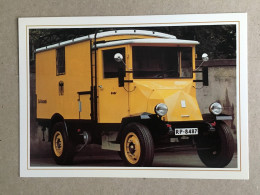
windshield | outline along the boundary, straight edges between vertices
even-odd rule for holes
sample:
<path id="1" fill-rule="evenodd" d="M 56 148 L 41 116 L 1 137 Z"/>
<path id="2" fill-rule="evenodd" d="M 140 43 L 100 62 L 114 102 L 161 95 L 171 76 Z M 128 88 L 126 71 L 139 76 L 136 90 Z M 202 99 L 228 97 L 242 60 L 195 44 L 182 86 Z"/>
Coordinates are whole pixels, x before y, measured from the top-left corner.
<path id="1" fill-rule="evenodd" d="M 136 78 L 192 78 L 192 47 L 159 47 L 137 46 L 133 46 L 133 77 Z"/>

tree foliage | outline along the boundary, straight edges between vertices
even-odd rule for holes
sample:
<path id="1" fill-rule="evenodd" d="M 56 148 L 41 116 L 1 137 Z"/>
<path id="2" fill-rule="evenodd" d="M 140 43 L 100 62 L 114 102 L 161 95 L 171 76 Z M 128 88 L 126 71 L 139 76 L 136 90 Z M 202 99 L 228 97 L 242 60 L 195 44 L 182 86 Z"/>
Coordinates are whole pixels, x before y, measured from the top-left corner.
<path id="1" fill-rule="evenodd" d="M 214 26 L 193 26 L 179 27 L 171 29 L 170 28 L 170 33 L 175 34 L 178 38 L 185 39 L 196 40 L 200 42 L 200 43 L 197 47 L 197 52 L 198 56 L 200 56 L 205 52 L 209 54 L 210 58 L 215 59 L 222 59 L 227 58 L 225 59 L 235 58 L 236 56 L 236 29 L 235 25 L 216 25 Z"/>
<path id="2" fill-rule="evenodd" d="M 194 40 L 201 42 L 197 47 L 198 60 L 203 52 L 208 53 L 211 59 L 231 59 L 236 57 L 236 25 L 207 25 L 205 26 L 177 26 L 155 27 L 136 28 L 134 29 L 150 30 L 167 33 L 174 35 L 179 39 Z M 32 52 L 36 47 L 37 48 L 57 43 L 63 41 L 95 33 L 97 29 L 89 28 L 74 28 L 70 29 L 31 29 L 29 33 L 30 33 L 30 47 Z M 98 30 L 104 31 L 109 30 L 116 30 L 112 28 L 103 29 Z M 123 29 L 130 29 L 128 28 L 120 28 Z"/>

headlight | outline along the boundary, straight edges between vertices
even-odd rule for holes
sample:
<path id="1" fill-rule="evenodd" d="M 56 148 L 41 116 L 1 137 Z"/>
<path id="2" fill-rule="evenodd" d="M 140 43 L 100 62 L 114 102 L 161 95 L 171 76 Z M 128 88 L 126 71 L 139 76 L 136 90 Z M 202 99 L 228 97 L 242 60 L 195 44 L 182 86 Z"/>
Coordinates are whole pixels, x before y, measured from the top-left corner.
<path id="1" fill-rule="evenodd" d="M 222 112 L 222 107 L 220 103 L 216 102 L 214 103 L 212 103 L 209 108 L 209 110 L 212 114 L 217 115 L 221 114 Z"/>
<path id="2" fill-rule="evenodd" d="M 168 106 L 167 108 L 166 104 L 162 103 L 160 103 L 156 105 L 155 108 L 155 113 L 159 115 L 159 116 L 163 116 L 167 114 L 168 110 Z"/>

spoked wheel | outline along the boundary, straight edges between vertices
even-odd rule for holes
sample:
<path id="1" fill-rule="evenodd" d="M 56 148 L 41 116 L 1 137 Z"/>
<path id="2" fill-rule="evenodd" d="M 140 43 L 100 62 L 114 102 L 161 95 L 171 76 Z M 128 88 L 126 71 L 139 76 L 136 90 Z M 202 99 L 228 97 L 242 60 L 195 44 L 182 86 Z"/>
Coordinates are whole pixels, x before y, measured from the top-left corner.
<path id="1" fill-rule="evenodd" d="M 141 124 L 137 123 L 129 123 L 124 129 L 124 130 L 121 142 L 121 154 L 123 160 L 124 160 L 127 165 L 136 166 L 151 166 L 153 161 L 154 153 L 154 145 L 152 137 L 148 129 L 148 128 Z"/>
<path id="2" fill-rule="evenodd" d="M 234 142 L 233 137 L 228 126 L 223 122 L 218 122 L 216 128 L 216 132 L 213 133 L 200 139 L 197 145 L 199 148 L 197 152 L 201 160 L 206 166 L 211 167 L 220 168 L 224 167 L 228 165 L 232 159 L 234 152 Z"/>
<path id="3" fill-rule="evenodd" d="M 69 140 L 65 127 L 64 123 L 62 122 L 57 122 L 53 127 L 51 145 L 52 152 L 54 159 L 56 163 L 61 165 L 72 164 L 75 153 L 75 147 L 73 143 Z"/>

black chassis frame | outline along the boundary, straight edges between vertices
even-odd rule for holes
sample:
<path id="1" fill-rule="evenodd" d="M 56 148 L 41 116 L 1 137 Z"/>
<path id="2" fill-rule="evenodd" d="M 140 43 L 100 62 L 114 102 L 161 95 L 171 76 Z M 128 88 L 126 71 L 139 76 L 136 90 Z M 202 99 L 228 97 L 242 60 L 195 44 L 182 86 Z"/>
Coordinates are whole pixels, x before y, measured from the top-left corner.
<path id="1" fill-rule="evenodd" d="M 122 133 L 125 126 L 131 122 L 135 122 L 140 123 L 148 127 L 152 135 L 154 142 L 155 148 L 160 148 L 165 146 L 178 145 L 194 145 L 198 137 L 199 137 L 210 132 L 214 132 L 215 130 L 213 123 L 221 119 L 227 120 L 231 120 L 232 116 L 225 115 L 221 115 L 217 116 L 210 114 L 203 114 L 203 121 L 168 122 L 160 119 L 162 118 L 155 114 L 145 113 L 141 113 L 134 116 L 123 118 L 121 123 L 105 124 L 100 124 L 90 120 L 69 120 L 63 119 L 62 115 L 56 114 L 50 119 L 37 119 L 39 125 L 43 127 L 43 141 L 44 139 L 44 133 L 47 127 L 49 131 L 48 141 L 51 141 L 52 131 L 51 131 L 54 124 L 58 122 L 64 122 L 65 128 L 68 135 L 70 139 L 77 144 L 84 144 L 83 131 L 87 131 L 91 137 L 91 143 L 102 145 L 102 135 L 110 132 L 111 131 L 119 131 L 116 141 L 114 143 L 120 144 L 122 137 Z M 171 143 L 170 140 L 172 138 L 179 138 L 182 136 L 176 136 L 174 130 L 176 128 L 199 128 L 199 135 L 189 135 L 185 137 L 190 138 L 177 143 Z"/>

